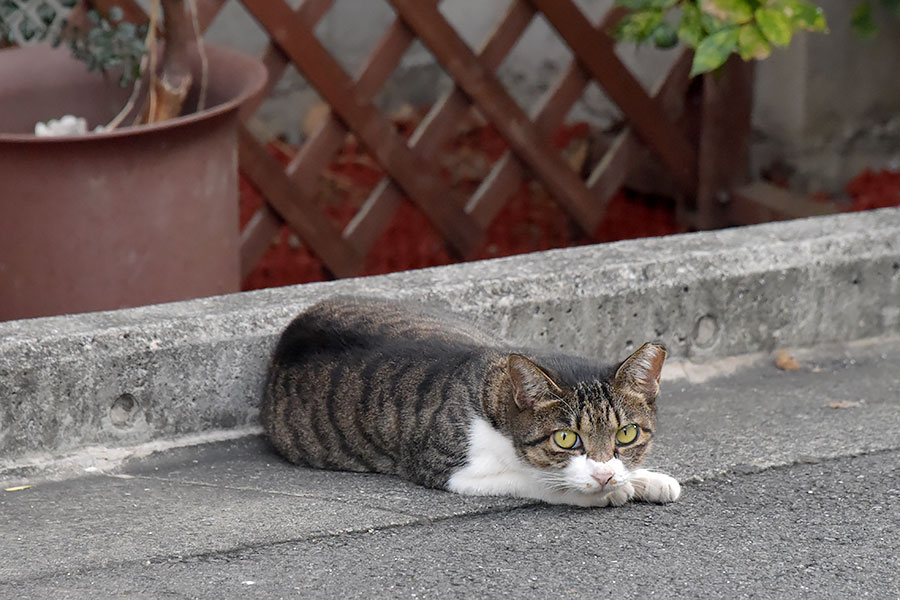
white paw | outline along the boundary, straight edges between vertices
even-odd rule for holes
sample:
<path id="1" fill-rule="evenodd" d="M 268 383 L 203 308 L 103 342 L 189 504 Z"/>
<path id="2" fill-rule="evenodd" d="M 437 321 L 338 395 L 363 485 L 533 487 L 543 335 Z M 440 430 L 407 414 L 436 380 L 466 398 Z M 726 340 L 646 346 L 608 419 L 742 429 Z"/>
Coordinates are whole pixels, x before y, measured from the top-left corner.
<path id="1" fill-rule="evenodd" d="M 604 503 L 602 505 L 620 506 L 632 499 L 635 495 L 635 487 L 629 482 L 625 482 L 609 493 L 603 496 Z"/>
<path id="2" fill-rule="evenodd" d="M 677 480 L 670 476 L 665 474 L 642 469 L 634 472 L 628 480 L 633 484 L 635 491 L 634 498 L 646 502 L 661 503 L 673 502 L 681 496 L 681 487 Z"/>

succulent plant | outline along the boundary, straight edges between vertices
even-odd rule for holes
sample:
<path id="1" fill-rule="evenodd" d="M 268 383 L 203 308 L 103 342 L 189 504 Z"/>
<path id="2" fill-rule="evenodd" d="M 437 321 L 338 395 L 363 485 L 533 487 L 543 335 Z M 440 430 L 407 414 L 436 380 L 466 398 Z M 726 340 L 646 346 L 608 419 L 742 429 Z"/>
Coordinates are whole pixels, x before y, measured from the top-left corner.
<path id="1" fill-rule="evenodd" d="M 0 42 L 23 44 L 49 42 L 56 45 L 66 42 L 75 57 L 83 61 L 89 70 L 107 71 L 121 69 L 120 82 L 122 86 L 128 86 L 139 76 L 141 60 L 147 50 L 144 40 L 147 32 L 147 27 L 124 22 L 122 10 L 115 6 L 106 14 L 92 8 L 87 10 L 82 25 L 68 24 L 68 16 L 79 0 L 43 0 L 39 2 L 24 0 L 0 0 Z"/>

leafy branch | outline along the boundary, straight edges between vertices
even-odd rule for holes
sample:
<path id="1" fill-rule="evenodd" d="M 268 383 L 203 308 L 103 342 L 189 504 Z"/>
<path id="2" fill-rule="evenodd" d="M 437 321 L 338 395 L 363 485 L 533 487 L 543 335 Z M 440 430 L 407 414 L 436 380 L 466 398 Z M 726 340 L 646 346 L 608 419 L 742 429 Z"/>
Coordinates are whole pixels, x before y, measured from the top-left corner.
<path id="1" fill-rule="evenodd" d="M 113 68 L 121 67 L 120 86 L 127 87 L 141 75 L 141 61 L 147 50 L 144 40 L 147 34 L 147 25 L 137 26 L 132 23 L 123 21 L 123 13 L 119 7 L 114 5 L 107 16 L 94 9 L 87 11 L 88 26 L 83 30 L 79 27 L 73 25 L 67 40 L 73 55 L 87 65 L 88 70 L 98 70 L 104 73 Z M 54 43 L 59 44 L 58 38 Z"/>
<path id="2" fill-rule="evenodd" d="M 147 50 L 144 41 L 148 28 L 123 21 L 123 11 L 118 7 L 112 7 L 107 15 L 92 8 L 84 12 L 84 22 L 67 24 L 49 3 L 40 4 L 33 12 L 24 10 L 15 0 L 0 0 L 0 43 L 14 43 L 18 40 L 33 43 L 50 41 L 53 45 L 59 45 L 64 41 L 69 45 L 73 55 L 84 62 L 90 70 L 98 70 L 104 73 L 112 69 L 122 68 L 120 82 L 123 87 L 130 85 L 140 74 L 140 61 Z M 65 9 L 72 9 L 77 4 L 77 0 L 60 0 L 59 5 Z"/>
<path id="3" fill-rule="evenodd" d="M 826 18 L 821 7 L 805 0 L 616 0 L 616 4 L 625 7 L 629 12 L 615 29 L 617 39 L 641 44 L 649 42 L 660 48 L 670 48 L 680 41 L 695 50 L 691 76 L 712 71 L 721 66 L 734 53 L 746 60 L 767 58 L 775 47 L 786 47 L 795 34 L 801 31 L 827 32 Z M 854 27 L 863 36 L 873 36 L 876 29 L 872 15 L 872 0 L 865 0 L 857 6 L 852 23 Z M 900 0 L 879 0 L 887 7 L 900 11 Z"/>

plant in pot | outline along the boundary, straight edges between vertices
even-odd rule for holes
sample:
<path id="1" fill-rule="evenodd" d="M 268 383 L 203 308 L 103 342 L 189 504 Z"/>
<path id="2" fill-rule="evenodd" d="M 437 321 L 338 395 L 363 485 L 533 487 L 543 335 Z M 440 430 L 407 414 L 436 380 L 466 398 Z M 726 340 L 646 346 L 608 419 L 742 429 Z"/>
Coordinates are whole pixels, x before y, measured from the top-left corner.
<path id="1" fill-rule="evenodd" d="M 0 35 L 13 42 L 40 41 L 44 43 L 0 50 L 0 295 L 0 320 L 110 309 L 226 293 L 239 290 L 239 257 L 236 136 L 240 105 L 264 86 L 266 69 L 259 61 L 222 48 L 202 44 L 191 1 L 158 0 L 152 4 L 150 26 L 142 29 L 120 21 L 120 11 L 96 12 L 86 2 L 75 4 L 65 27 L 51 25 L 55 12 L 73 4 L 71 0 L 32 2 L 0 0 Z M 84 119 L 85 128 L 70 126 L 78 119 Z M 69 114 L 63 124 L 49 123 Z M 51 135 L 35 135 L 36 128 Z M 157 29 L 164 30 L 157 44 Z"/>

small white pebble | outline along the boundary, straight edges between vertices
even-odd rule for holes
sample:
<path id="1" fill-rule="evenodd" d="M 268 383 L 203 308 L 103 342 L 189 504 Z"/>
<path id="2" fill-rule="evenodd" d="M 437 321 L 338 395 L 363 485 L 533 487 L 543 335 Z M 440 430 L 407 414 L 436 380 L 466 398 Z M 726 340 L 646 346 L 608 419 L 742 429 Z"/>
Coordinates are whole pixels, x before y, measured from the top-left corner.
<path id="1" fill-rule="evenodd" d="M 86 119 L 70 115 L 66 115 L 58 119 L 52 119 L 46 122 L 39 122 L 35 125 L 34 132 L 37 137 L 46 137 L 76 135 L 83 135 L 88 133 L 87 123 Z"/>

